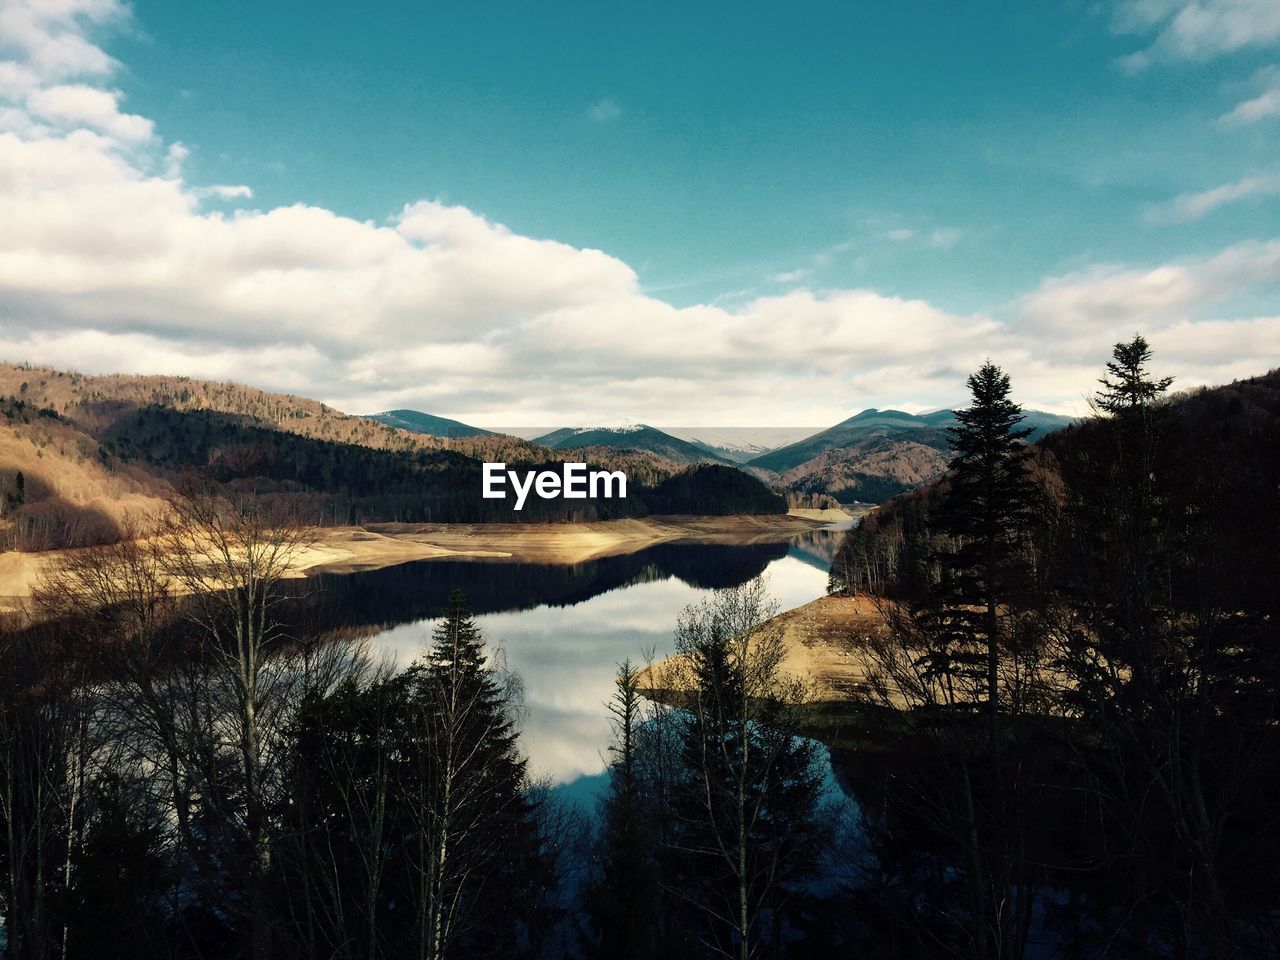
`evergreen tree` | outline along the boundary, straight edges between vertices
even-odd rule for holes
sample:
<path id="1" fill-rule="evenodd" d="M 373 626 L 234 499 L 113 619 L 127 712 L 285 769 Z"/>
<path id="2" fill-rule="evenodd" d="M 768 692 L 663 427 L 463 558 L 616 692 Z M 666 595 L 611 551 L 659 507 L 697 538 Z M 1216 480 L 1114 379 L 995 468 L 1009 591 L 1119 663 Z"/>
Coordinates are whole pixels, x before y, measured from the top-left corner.
<path id="1" fill-rule="evenodd" d="M 584 899 L 592 935 L 591 956 L 634 960 L 656 956 L 660 891 L 655 852 L 658 838 L 652 822 L 652 810 L 645 808 L 646 794 L 642 781 L 637 743 L 642 710 L 639 691 L 639 674 L 628 660 L 619 665 L 614 696 L 608 705 L 614 731 L 608 790 L 599 807 L 598 861 Z"/>
<path id="2" fill-rule="evenodd" d="M 1151 351 L 1148 343 L 1140 334 L 1136 334 L 1130 342 L 1115 344 L 1112 359 L 1105 364 L 1110 376 L 1099 379 L 1102 389 L 1097 393 L 1096 403 L 1101 410 L 1111 415 L 1138 410 L 1153 405 L 1173 382 L 1173 377 L 1151 379 L 1147 371 L 1147 365 L 1151 358 Z"/>
<path id="3" fill-rule="evenodd" d="M 938 751 L 917 783 L 904 776 L 898 802 L 955 844 L 960 857 L 953 875 L 955 901 L 941 908 L 951 916 L 958 949 L 981 958 L 1021 956 L 1035 909 L 1036 881 L 1026 862 L 1030 786 L 1020 774 L 1028 759 L 1028 688 L 1036 669 L 1037 645 L 1021 643 L 1029 579 L 1028 536 L 1036 489 L 1029 473 L 1021 408 L 1010 399 L 1010 377 L 989 361 L 967 379 L 973 405 L 956 413 L 958 424 L 949 430 L 953 451 L 948 482 L 928 516 L 934 530 L 912 555 L 927 554 L 932 575 L 920 576 L 903 566 L 897 574 L 906 600 L 881 602 L 888 636 L 870 652 L 879 695 L 893 708 L 898 696 L 911 706 L 925 744 Z M 965 718 L 985 714 L 985 736 Z"/>
<path id="4" fill-rule="evenodd" d="M 488 664 L 482 636 L 460 591 L 453 591 L 444 617 L 436 628 L 428 657 L 405 673 L 412 712 L 410 723 L 416 743 L 412 744 L 410 816 L 415 849 L 409 854 L 422 956 L 437 960 L 447 957 L 485 955 L 516 942 L 521 915 L 510 898 L 514 888 L 529 880 L 521 854 L 536 829 L 525 789 L 526 761 L 517 748 L 512 695 Z"/>
<path id="5" fill-rule="evenodd" d="M 555 811 L 550 800 L 527 782 L 525 759 L 518 748 L 513 687 L 486 656 L 484 639 L 461 592 L 454 591 L 425 656 L 399 674 L 348 681 L 305 705 L 294 731 L 294 826 L 289 867 L 299 879 L 290 887 L 291 907 L 306 935 L 304 954 L 340 957 L 413 957 L 435 960 L 476 957 L 516 957 L 534 954 L 554 912 L 555 854 L 560 838 L 548 835 Z"/>
<path id="6" fill-rule="evenodd" d="M 1023 419 L 1021 407 L 1010 399 L 1010 379 L 1000 368 L 988 361 L 966 381 L 973 397 L 971 407 L 956 412 L 957 425 L 949 429 L 952 451 L 950 486 L 941 505 L 941 528 L 952 538 L 954 546 L 943 558 L 944 574 L 943 615 L 955 644 L 945 666 L 975 671 L 984 666 L 987 708 L 993 746 L 1000 704 L 1001 635 L 998 611 L 1023 586 L 1025 570 L 1021 559 L 1026 528 L 1034 500 L 1034 486 L 1026 468 L 1027 449 L 1024 442 L 1031 430 L 1017 426 Z"/>
<path id="7" fill-rule="evenodd" d="M 1150 348 L 1140 335 L 1129 342 L 1116 344 L 1095 403 L 1102 415 L 1062 467 L 1070 499 L 1062 517 L 1060 571 L 1066 605 L 1062 670 L 1070 679 L 1067 697 L 1094 749 L 1082 754 L 1082 770 L 1100 801 L 1099 827 L 1107 841 L 1098 844 L 1098 863 L 1117 880 L 1117 913 L 1124 915 L 1131 949 L 1145 951 L 1152 939 L 1165 939 L 1180 955 L 1247 956 L 1242 930 L 1232 924 L 1230 824 L 1249 815 L 1260 759 L 1274 745 L 1275 667 L 1274 586 L 1264 595 L 1238 589 L 1251 575 L 1237 570 L 1241 529 L 1246 541 L 1275 517 L 1274 505 L 1254 496 L 1238 516 L 1227 472 L 1252 472 L 1267 461 L 1265 434 L 1252 438 L 1248 464 L 1222 462 L 1230 428 L 1189 430 L 1184 409 L 1161 401 L 1172 380 L 1149 374 Z M 1239 858 L 1256 842 L 1257 833 L 1234 851 Z M 1126 846 L 1123 859 L 1112 853 L 1117 838 Z M 1274 471 L 1263 483 L 1275 490 Z"/>

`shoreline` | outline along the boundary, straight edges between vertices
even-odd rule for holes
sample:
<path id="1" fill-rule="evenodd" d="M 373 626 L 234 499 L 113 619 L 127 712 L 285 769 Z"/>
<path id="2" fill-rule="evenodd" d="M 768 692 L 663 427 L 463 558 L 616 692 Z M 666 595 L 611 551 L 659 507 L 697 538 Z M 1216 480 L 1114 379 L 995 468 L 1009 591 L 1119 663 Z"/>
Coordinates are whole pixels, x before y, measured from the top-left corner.
<path id="1" fill-rule="evenodd" d="M 576 523 L 538 524 L 369 524 L 355 532 L 397 544 L 392 550 L 416 554 L 407 559 L 442 557 L 566 565 L 632 552 L 663 543 L 681 542 L 744 545 L 781 540 L 828 525 L 827 521 L 794 514 L 781 515 L 659 516 Z M 304 569 L 346 573 L 346 560 L 306 565 Z M 340 534 L 321 548 L 346 549 L 353 541 Z M 362 544 L 355 548 L 356 562 L 370 554 L 370 549 Z M 416 555 L 417 550 L 426 551 L 421 558 Z"/>
<path id="2" fill-rule="evenodd" d="M 756 628 L 763 632 L 780 636 L 783 646 L 780 674 L 804 681 L 809 693 L 808 708 L 815 720 L 827 714 L 839 715 L 854 710 L 856 696 L 865 689 L 868 679 L 867 665 L 861 650 L 861 641 L 884 627 L 882 619 L 873 602 L 864 597 L 831 594 L 780 612 Z M 667 678 L 681 670 L 680 655 L 674 654 L 641 669 L 640 694 L 653 701 L 670 705 L 678 699 Z"/>
<path id="3" fill-rule="evenodd" d="M 310 528 L 313 539 L 299 554 L 295 575 L 300 579 L 324 573 L 348 573 L 377 569 L 409 562 L 442 558 L 556 565 L 571 565 L 599 558 L 635 552 L 657 544 L 681 542 L 744 545 L 782 540 L 830 525 L 839 511 L 800 510 L 778 515 L 659 516 L 579 523 L 531 524 L 414 524 L 376 523 L 360 526 Z M 0 611 L 20 610 L 42 573 L 76 550 L 57 550 L 38 552 L 0 552 Z"/>

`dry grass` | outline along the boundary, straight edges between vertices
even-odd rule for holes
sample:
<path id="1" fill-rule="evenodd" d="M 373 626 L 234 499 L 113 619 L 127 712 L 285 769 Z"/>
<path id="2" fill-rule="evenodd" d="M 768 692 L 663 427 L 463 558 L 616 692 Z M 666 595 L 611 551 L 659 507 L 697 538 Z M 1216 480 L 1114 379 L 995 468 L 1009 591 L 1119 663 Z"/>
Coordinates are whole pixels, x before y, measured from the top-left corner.
<path id="1" fill-rule="evenodd" d="M 871 634 L 884 629 L 883 620 L 873 604 L 866 598 L 834 595 L 822 597 L 807 604 L 781 613 L 761 625 L 760 630 L 781 634 L 784 650 L 781 672 L 807 683 L 810 700 L 816 703 L 847 702 L 866 690 L 867 666 L 864 650 L 865 639 Z M 673 669 L 675 657 L 653 665 L 641 673 L 641 689 L 656 699 L 663 700 L 661 679 Z"/>

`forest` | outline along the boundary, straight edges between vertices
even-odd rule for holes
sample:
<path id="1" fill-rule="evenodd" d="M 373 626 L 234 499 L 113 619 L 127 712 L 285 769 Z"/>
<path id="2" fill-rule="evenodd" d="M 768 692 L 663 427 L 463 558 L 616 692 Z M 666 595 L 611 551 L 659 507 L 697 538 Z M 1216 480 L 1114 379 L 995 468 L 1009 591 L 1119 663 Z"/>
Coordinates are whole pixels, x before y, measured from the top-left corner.
<path id="1" fill-rule="evenodd" d="M 156 536 L 124 536 L 72 556 L 42 582 L 30 617 L 11 616 L 0 633 L 0 955 L 15 958 L 690 958 L 1255 958 L 1280 956 L 1280 745 L 1276 740 L 1280 686 L 1280 371 L 1217 388 L 1175 394 L 1139 335 L 1102 365 L 1091 418 L 1031 443 L 1008 375 L 989 361 L 967 380 L 971 401 L 950 431 L 949 473 L 937 483 L 885 503 L 845 536 L 830 569 L 831 589 L 873 603 L 880 628 L 848 638 L 865 680 L 845 702 L 814 704 L 805 680 L 784 673 L 781 635 L 759 628 L 778 612 L 760 578 L 711 591 L 671 623 L 673 658 L 618 664 L 605 792 L 594 815 L 568 804 L 532 775 L 520 739 L 521 683 L 490 650 L 463 592 L 453 593 L 416 661 L 396 671 L 371 656 L 367 630 L 291 614 L 300 588 L 287 575 L 308 533 L 279 500 L 220 478 L 173 500 Z M 653 504 L 702 503 L 698 475 L 728 469 L 709 465 L 654 485 Z M 292 480 L 325 466 L 301 459 Z"/>

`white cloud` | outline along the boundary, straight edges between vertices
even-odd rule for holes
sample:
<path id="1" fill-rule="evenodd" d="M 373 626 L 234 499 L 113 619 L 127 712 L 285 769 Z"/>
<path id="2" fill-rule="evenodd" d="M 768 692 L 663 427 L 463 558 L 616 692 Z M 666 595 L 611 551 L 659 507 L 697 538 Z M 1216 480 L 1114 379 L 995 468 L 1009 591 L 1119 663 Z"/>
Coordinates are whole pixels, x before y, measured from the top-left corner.
<path id="1" fill-rule="evenodd" d="M 1022 323 L 1021 342 L 1026 345 L 1051 343 L 1054 366 L 1062 367 L 1089 362 L 1095 367 L 1113 343 L 1140 330 L 1152 342 L 1158 357 L 1178 376 L 1180 386 L 1217 382 L 1264 371 L 1275 365 L 1277 353 L 1270 347 L 1280 335 L 1280 318 L 1223 315 L 1231 301 L 1280 280 L 1280 241 L 1240 243 L 1210 256 L 1144 268 L 1101 266 L 1045 280 L 1038 289 L 1020 299 L 1015 306 Z"/>
<path id="2" fill-rule="evenodd" d="M 1220 55 L 1248 48 L 1263 48 L 1280 42 L 1280 4 L 1273 0 L 1121 0 L 1116 7 L 1114 26 L 1118 33 L 1155 35 L 1148 48 L 1121 58 L 1121 65 L 1131 70 L 1140 70 L 1158 60 L 1182 60 L 1205 61 Z"/>
<path id="3" fill-rule="evenodd" d="M 960 398 L 964 376 L 989 356 L 1004 364 L 1036 405 L 1068 409 L 1091 382 L 1111 343 L 1141 323 L 1159 350 L 1166 332 L 1184 383 L 1263 363 L 1255 344 L 1274 344 L 1276 318 L 1233 321 L 1201 315 L 1201 310 L 1280 272 L 1280 243 L 1243 245 L 1195 262 L 1095 269 L 1049 281 L 1015 305 L 1015 324 L 867 289 L 805 289 L 680 308 L 644 292 L 632 267 L 604 252 L 519 234 L 473 210 L 428 199 L 409 203 L 385 222 L 363 222 L 303 204 L 263 210 L 208 209 L 207 198 L 249 199 L 248 185 L 191 185 L 184 177 L 188 148 L 163 141 L 147 120 L 120 113 L 109 57 L 87 40 L 85 31 L 121 14 L 115 4 L 60 0 L 58 18 L 25 6 L 27 31 L 14 53 L 0 129 L 0 355 L 96 371 L 169 372 L 242 381 L 312 395 L 354 412 L 411 406 L 484 424 L 601 422 L 629 417 L 653 422 L 789 424 L 833 421 L 864 405 L 940 406 Z M 954 228 L 933 228 L 901 238 L 944 248 L 962 237 Z M 809 278 L 807 265 L 772 277 L 785 285 Z M 812 258 L 816 266 L 848 245 Z"/>
<path id="4" fill-rule="evenodd" d="M 1218 118 L 1219 125 L 1228 128 L 1246 126 L 1280 116 L 1280 68 L 1272 66 L 1261 70 L 1254 77 L 1251 85 L 1262 91 L 1258 95 L 1240 102 L 1232 109 Z"/>
<path id="5" fill-rule="evenodd" d="M 1242 102 L 1220 118 L 1220 122 L 1225 126 L 1241 126 L 1280 116 L 1280 86 L 1276 86 L 1251 99 Z"/>
<path id="6" fill-rule="evenodd" d="M 16 77 L 27 84 L 27 90 L 39 83 L 52 83 L 75 77 L 103 77 L 113 73 L 118 63 L 85 35 L 87 30 L 127 19 L 127 9 L 118 0 L 7 0 L 0 8 L 0 55 L 15 58 L 6 63 L 17 62 L 19 69 L 7 72 L 11 81 Z"/>
<path id="7" fill-rule="evenodd" d="M 253 195 L 252 188 L 246 185 L 234 185 L 217 184 L 205 187 L 195 187 L 191 189 L 192 194 L 198 197 L 214 197 L 222 200 L 251 199 Z"/>
<path id="8" fill-rule="evenodd" d="M 33 115 L 41 119 L 63 127 L 87 126 L 125 143 L 134 144 L 149 141 L 153 135 L 152 122 L 140 116 L 121 113 L 118 107 L 120 93 L 106 91 L 82 84 L 54 86 L 36 90 L 27 98 L 27 106 Z"/>
<path id="9" fill-rule="evenodd" d="M 609 123 L 619 118 L 622 112 L 621 107 L 613 99 L 605 97 L 595 102 L 587 109 L 587 116 L 594 121 L 602 124 Z"/>
<path id="10" fill-rule="evenodd" d="M 915 235 L 915 230 L 908 228 L 895 228 L 890 230 L 886 233 L 886 237 L 895 242 L 904 242 L 912 239 Z"/>
<path id="11" fill-rule="evenodd" d="M 1249 176 L 1199 192 L 1182 194 L 1165 203 L 1150 207 L 1144 217 L 1151 223 L 1168 223 L 1198 220 L 1221 207 L 1251 198 L 1280 195 L 1280 174 L 1271 173 Z"/>
<path id="12" fill-rule="evenodd" d="M 1259 283 L 1280 279 L 1280 239 L 1264 243 L 1249 242 L 1236 245 L 1208 258 L 1147 268 L 1103 266 L 1045 280 L 1038 289 L 1019 301 L 1022 316 L 1040 329 L 1068 331 L 1126 322 L 1166 324 L 1190 319 L 1194 309 L 1244 292 Z"/>

